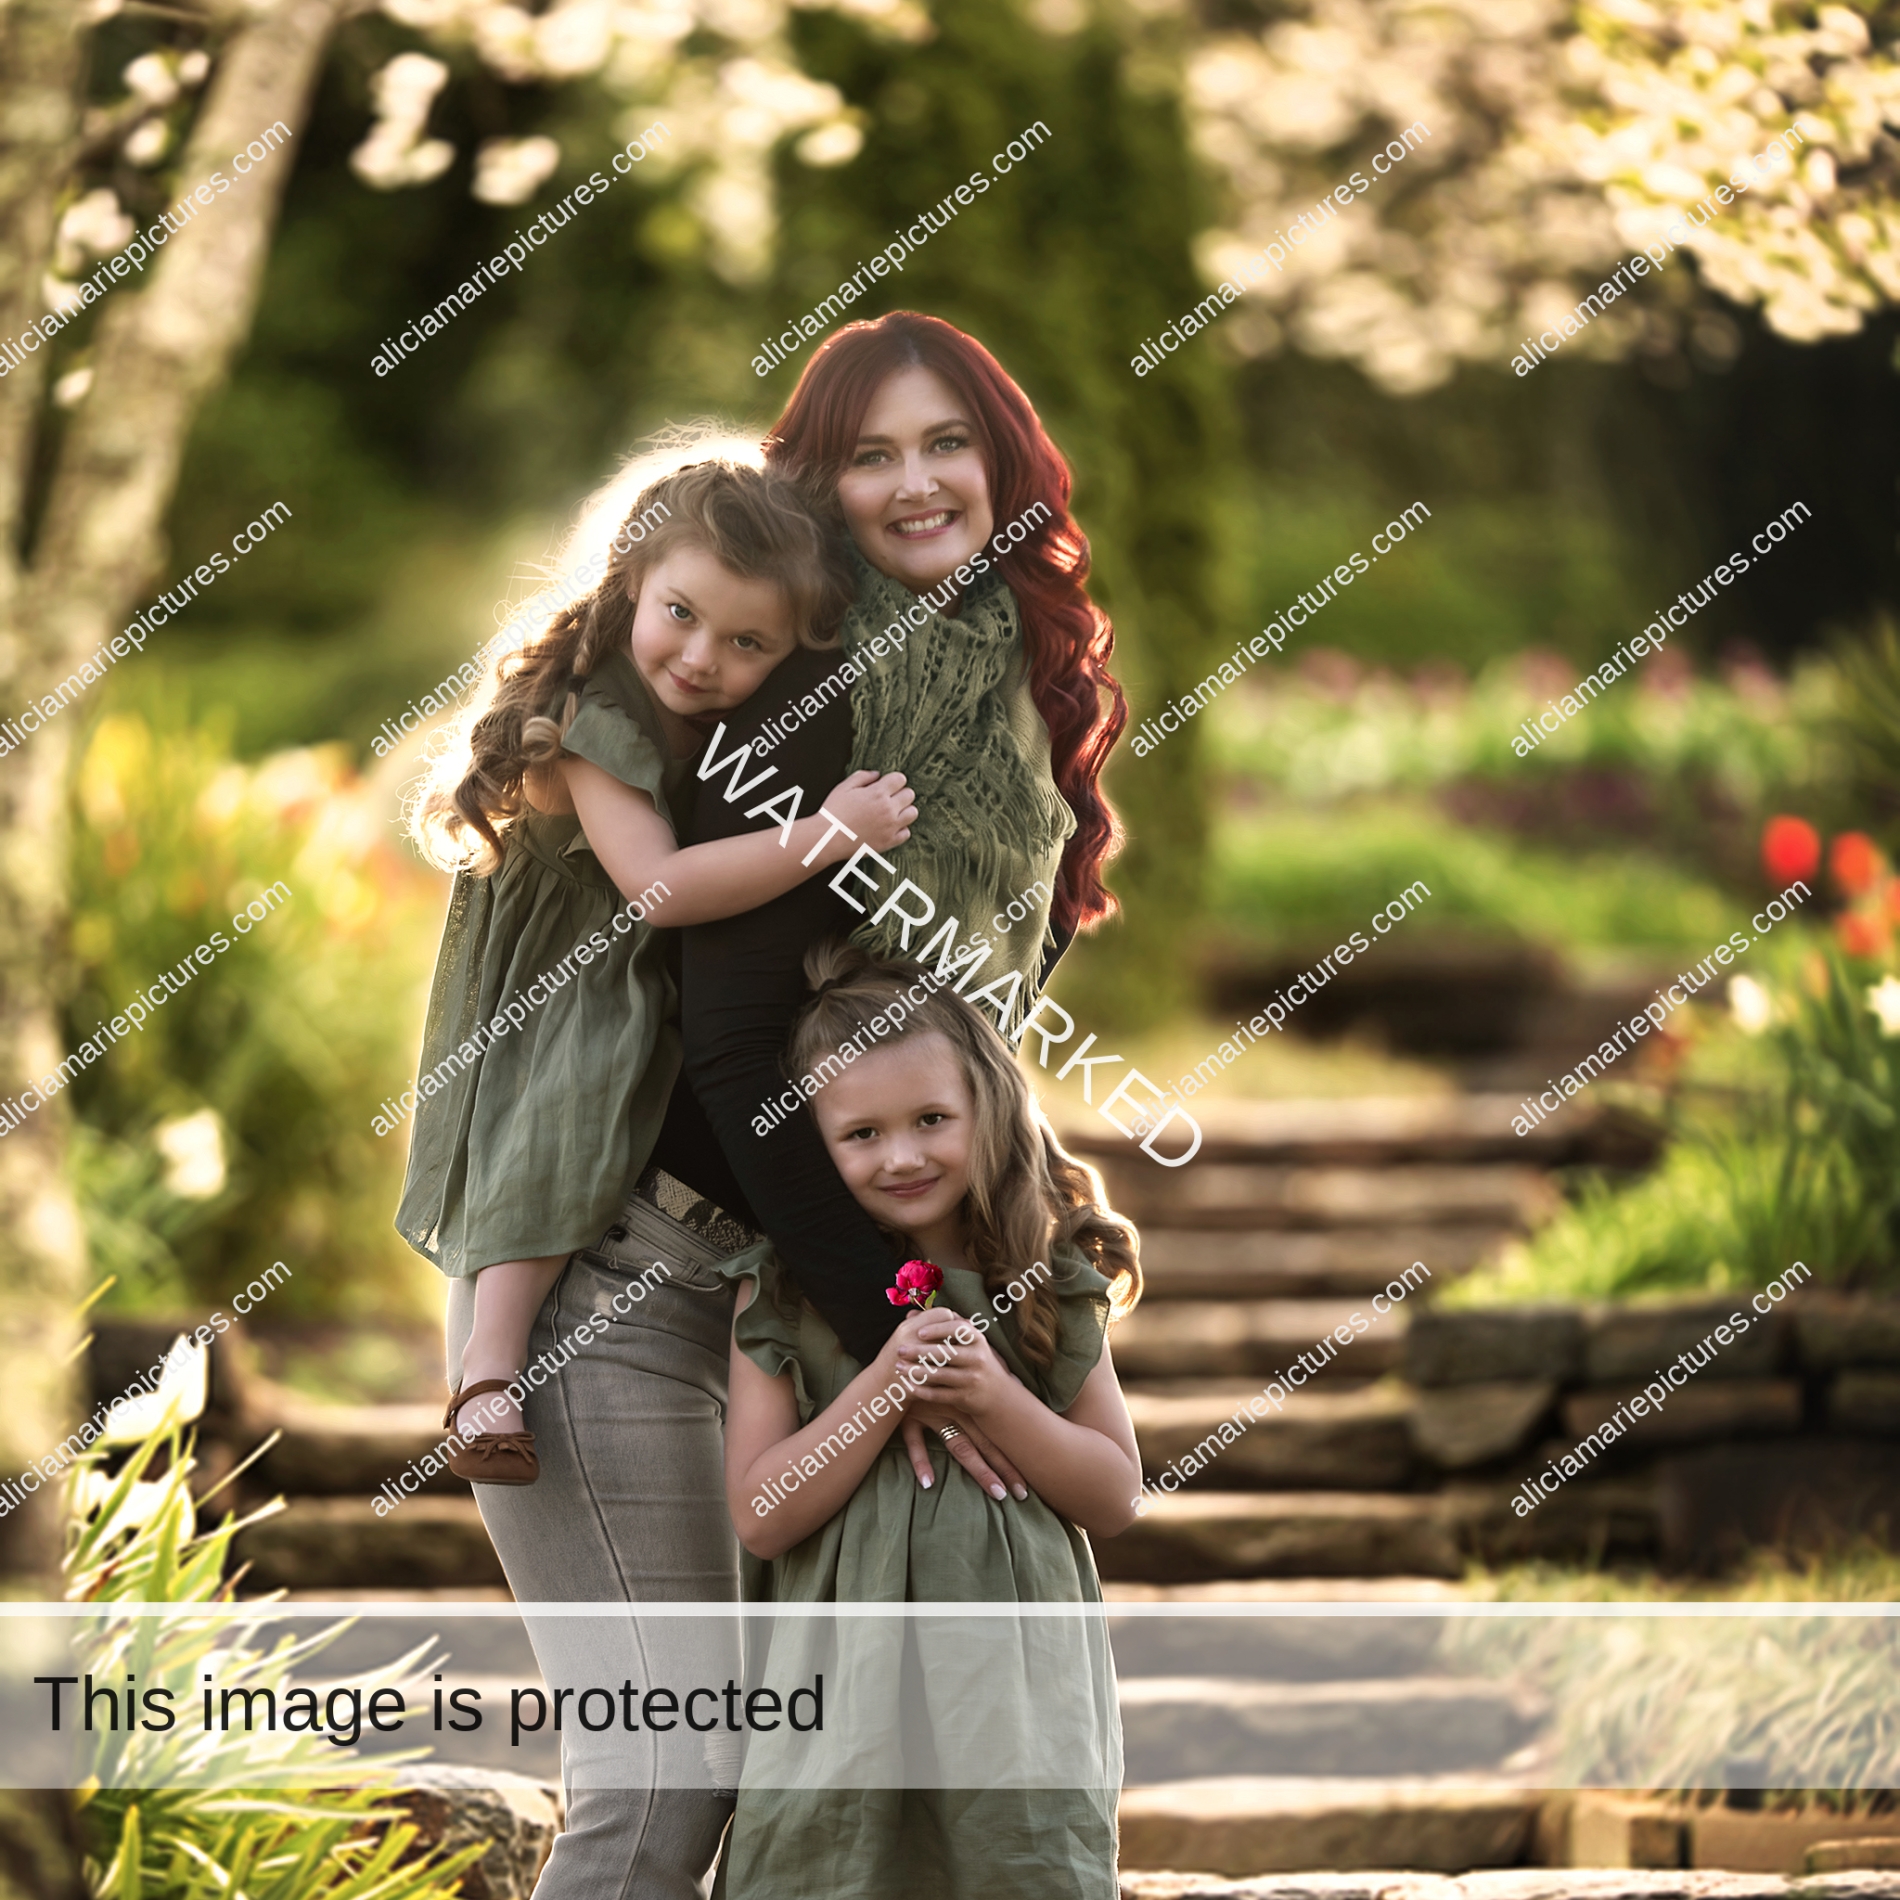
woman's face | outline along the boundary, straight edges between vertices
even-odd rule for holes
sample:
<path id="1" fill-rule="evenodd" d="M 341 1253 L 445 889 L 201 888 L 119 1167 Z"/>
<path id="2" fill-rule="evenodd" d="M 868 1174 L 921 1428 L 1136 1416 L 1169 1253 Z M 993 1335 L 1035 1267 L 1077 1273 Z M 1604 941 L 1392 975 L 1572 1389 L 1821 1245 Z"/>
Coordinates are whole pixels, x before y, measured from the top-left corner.
<path id="1" fill-rule="evenodd" d="M 935 587 L 985 545 L 994 527 L 986 472 L 968 413 L 948 383 L 934 371 L 918 366 L 893 372 L 879 386 L 866 413 L 849 462 L 839 481 L 839 498 L 854 542 L 869 562 L 919 595 Z"/>

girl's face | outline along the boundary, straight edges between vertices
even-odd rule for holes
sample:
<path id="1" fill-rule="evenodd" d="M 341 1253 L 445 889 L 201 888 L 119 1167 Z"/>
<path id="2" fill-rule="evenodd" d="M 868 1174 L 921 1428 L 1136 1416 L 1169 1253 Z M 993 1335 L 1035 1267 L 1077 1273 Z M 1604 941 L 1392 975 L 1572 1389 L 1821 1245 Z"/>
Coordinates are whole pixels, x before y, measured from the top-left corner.
<path id="1" fill-rule="evenodd" d="M 690 717 L 727 709 L 742 704 L 796 645 L 796 631 L 788 603 L 776 583 L 739 577 L 703 549 L 680 545 L 648 568 L 639 585 L 630 643 L 631 658 L 651 694 L 671 712 Z"/>
<path id="2" fill-rule="evenodd" d="M 927 1032 L 875 1046 L 827 1082 L 813 1102 L 815 1116 L 832 1157 L 851 1194 L 874 1218 L 954 1257 L 961 1235 L 961 1206 L 967 1192 L 975 1110 L 968 1081 L 951 1041 L 941 1033 Z"/>
<path id="3" fill-rule="evenodd" d="M 994 530 L 987 475 L 967 412 L 949 384 L 933 370 L 916 366 L 893 372 L 880 384 L 865 415 L 851 458 L 838 483 L 839 499 L 854 542 L 869 562 L 917 594 L 934 588 L 983 546 Z"/>

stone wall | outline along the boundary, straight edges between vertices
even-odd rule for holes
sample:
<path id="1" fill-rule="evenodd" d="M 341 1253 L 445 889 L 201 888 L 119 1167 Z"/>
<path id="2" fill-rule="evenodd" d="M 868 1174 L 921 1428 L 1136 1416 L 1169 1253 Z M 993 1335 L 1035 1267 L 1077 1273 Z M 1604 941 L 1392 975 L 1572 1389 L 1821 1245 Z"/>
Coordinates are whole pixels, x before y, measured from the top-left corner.
<path id="1" fill-rule="evenodd" d="M 1799 1290 L 1760 1314 L 1746 1293 L 1666 1303 L 1419 1311 L 1406 1338 L 1403 1373 L 1414 1390 L 1409 1425 L 1415 1448 L 1443 1489 L 1469 1500 L 1471 1541 L 1492 1561 L 1545 1554 L 1559 1529 L 1582 1517 L 1598 1524 L 1611 1544 L 1652 1542 L 1650 1554 L 1677 1568 L 1709 1568 L 1731 1561 L 1750 1545 L 1810 1551 L 1865 1535 L 1900 1543 L 1900 1300 Z M 1642 1418 L 1623 1411 L 1626 1427 L 1602 1452 L 1576 1461 L 1555 1493 L 1520 1513 L 1525 1481 L 1550 1471 L 1666 1367 L 1713 1338 L 1714 1358 Z M 1713 1330 L 1739 1312 L 1750 1324 L 1723 1343 Z"/>

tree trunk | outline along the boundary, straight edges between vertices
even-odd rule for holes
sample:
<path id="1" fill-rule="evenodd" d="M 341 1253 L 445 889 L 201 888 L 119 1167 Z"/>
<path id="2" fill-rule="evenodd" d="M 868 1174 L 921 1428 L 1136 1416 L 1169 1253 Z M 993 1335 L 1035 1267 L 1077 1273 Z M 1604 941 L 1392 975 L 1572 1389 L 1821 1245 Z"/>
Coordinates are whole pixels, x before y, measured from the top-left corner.
<path id="1" fill-rule="evenodd" d="M 44 514 L 30 555 L 19 554 L 44 386 L 43 351 L 0 384 L 0 714 L 11 717 L 114 634 L 165 561 L 162 528 L 191 424 L 203 399 L 224 377 L 250 326 L 275 225 L 326 44 L 351 0 L 283 0 L 230 31 L 176 177 L 180 199 L 220 171 L 232 183 L 163 244 L 142 292 L 117 291 L 101 311 L 93 344 L 94 380 L 53 462 Z M 0 1336 L 0 1460 L 8 1477 L 61 1439 L 71 1414 L 70 1354 L 84 1281 L 84 1238 L 65 1172 L 65 1103 L 57 1092 L 0 1142 L 0 1239 L 10 1324 Z M 0 766 L 0 1097 L 11 1100 L 56 1071 L 64 1053 L 58 1016 L 67 904 L 66 788 L 75 715 L 55 717 Z M 0 132 L 0 314 L 11 337 L 37 314 L 56 201 L 75 139 L 81 54 L 72 0 L 15 0 L 0 13 L 9 101 Z M 42 1564 L 50 1552 L 51 1515 L 43 1506 L 11 1543 L 14 1561 Z M 248 174 L 238 175 L 231 158 L 278 123 L 294 135 Z"/>

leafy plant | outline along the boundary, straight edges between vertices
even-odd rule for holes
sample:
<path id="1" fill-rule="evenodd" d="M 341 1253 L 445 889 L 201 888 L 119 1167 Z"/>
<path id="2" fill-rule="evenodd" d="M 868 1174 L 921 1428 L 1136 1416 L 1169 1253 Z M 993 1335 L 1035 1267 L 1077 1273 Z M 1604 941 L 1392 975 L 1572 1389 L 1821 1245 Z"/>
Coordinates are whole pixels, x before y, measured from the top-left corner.
<path id="1" fill-rule="evenodd" d="M 1900 843 L 1900 627 L 1885 619 L 1865 642 L 1844 642 L 1835 655 L 1841 686 L 1834 730 L 1841 743 L 1862 808 L 1878 813 L 1881 831 L 1890 844 Z"/>
<path id="2" fill-rule="evenodd" d="M 115 714 L 97 724 L 78 767 L 73 848 L 75 986 L 65 1011 L 70 1048 L 183 963 L 191 978 L 73 1081 L 79 1131 L 72 1165 L 97 1269 L 120 1277 L 115 1307 L 218 1304 L 275 1257 L 289 1257 L 297 1277 L 278 1297 L 286 1312 L 374 1313 L 419 1306 L 430 1278 L 390 1228 L 404 1162 L 404 1137 L 372 1134 L 377 1105 L 411 1078 L 442 887 L 396 844 L 393 789 L 355 777 L 336 747 L 279 754 L 250 767 L 232 762 L 220 731 Z M 233 913 L 261 899 L 263 921 L 239 931 Z M 208 968 L 186 962 L 201 945 L 214 955 Z"/>
<path id="3" fill-rule="evenodd" d="M 1766 1553 L 1726 1596 L 1775 1606 L 1758 1616 L 1668 1617 L 1579 1615 L 1454 1619 L 1446 1623 L 1442 1660 L 1480 1673 L 1517 1677 L 1550 1698 L 1559 1770 L 1565 1785 L 1632 1787 L 1692 1795 L 1724 1786 L 1726 1764 L 1737 1757 L 1761 1760 L 1776 1806 L 1821 1806 L 1844 1811 L 1888 1808 L 1900 1769 L 1900 1708 L 1890 1690 L 1900 1654 L 1900 1627 L 1890 1617 L 1787 1614 L 1789 1603 L 1888 1602 L 1896 1580 L 1893 1554 L 1867 1547 L 1796 1570 Z M 1707 1584 L 1677 1586 L 1528 1566 L 1475 1582 L 1477 1593 L 1498 1602 L 1603 1604 L 1707 1594 Z"/>
<path id="4" fill-rule="evenodd" d="M 89 1889 L 100 1900 L 438 1900 L 453 1900 L 457 1875 L 482 1852 L 480 1844 L 446 1857 L 431 1851 L 410 1858 L 418 1832 L 399 1809 L 377 1805 L 399 1755 L 350 1764 L 355 1788 L 319 1785 L 337 1773 L 336 1751 L 315 1735 L 194 1730 L 187 1719 L 166 1730 L 128 1727 L 94 1730 L 79 1798 Z M 200 1532 L 190 1486 L 195 1461 L 185 1423 L 203 1407 L 205 1356 L 188 1352 L 175 1361 L 157 1401 L 133 1401 L 116 1408 L 104 1436 L 75 1463 L 70 1481 L 68 1539 L 63 1561 L 68 1600 L 105 1606 L 159 1603 L 208 1608 L 159 1616 L 103 1613 L 75 1636 L 79 1668 L 100 1680 L 166 1688 L 190 1710 L 201 1677 L 214 1671 L 221 1684 L 284 1693 L 286 1679 L 341 1634 L 345 1624 L 307 1638 L 263 1637 L 270 1625 L 211 1611 L 234 1600 L 226 1575 L 236 1532 L 281 1508 L 281 1500 L 239 1522 L 228 1515 L 214 1528 Z M 341 1685 L 366 1693 L 409 1673 L 423 1651 Z M 136 1436 L 128 1457 L 114 1475 L 104 1470 L 108 1446 Z M 245 1789 L 246 1779 L 276 1786 Z"/>

